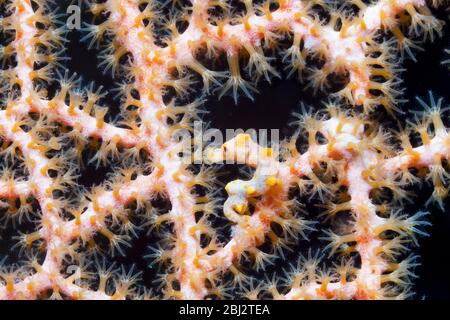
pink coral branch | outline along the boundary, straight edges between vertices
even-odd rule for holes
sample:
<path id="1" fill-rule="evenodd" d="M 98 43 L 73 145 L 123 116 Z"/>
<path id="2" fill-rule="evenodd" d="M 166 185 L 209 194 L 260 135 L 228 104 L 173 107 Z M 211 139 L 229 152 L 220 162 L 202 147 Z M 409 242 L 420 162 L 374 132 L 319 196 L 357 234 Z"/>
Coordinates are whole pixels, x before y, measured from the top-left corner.
<path id="1" fill-rule="evenodd" d="M 320 21 L 311 8 L 321 1 L 278 0 L 278 9 L 271 10 L 269 1 L 256 8 L 251 0 L 242 0 L 246 11 L 232 19 L 226 5 L 219 1 L 193 0 L 186 31 L 178 32 L 177 17 L 166 19 L 171 35 L 164 39 L 166 46 L 160 47 L 152 29 L 152 21 L 158 14 L 152 2 L 144 9 L 134 0 L 115 0 L 89 4 L 92 15 L 109 14 L 103 22 L 87 27 L 94 44 L 106 33 L 112 38 L 105 61 L 115 71 L 124 55 L 129 54 L 122 106 L 123 126 L 105 122 L 106 108 L 100 107 L 101 92 L 74 90 L 73 77 L 64 76 L 58 83 L 59 89 L 53 97 L 44 88 L 52 79 L 52 71 L 59 65 L 55 51 L 63 42 L 62 33 L 53 27 L 46 15 L 46 1 L 34 1 L 38 8 L 34 10 L 31 1 L 10 0 L 10 15 L 2 22 L 4 29 L 15 31 L 12 42 L 2 52 L 16 52 L 16 64 L 2 72 L 2 85 L 8 93 L 0 112 L 0 134 L 6 142 L 2 146 L 5 161 L 22 161 L 27 180 L 9 173 L 0 178 L 0 197 L 7 200 L 9 216 L 26 209 L 16 207 L 17 197 L 22 207 L 29 208 L 28 196 L 36 197 L 40 210 L 37 231 L 19 236 L 24 251 L 41 242 L 46 256 L 41 264 L 36 258 L 25 268 L 3 268 L 0 278 L 0 299 L 34 299 L 50 289 L 55 299 L 64 296 L 73 299 L 121 299 L 139 296 L 135 284 L 136 277 L 106 270 L 99 271 L 98 290 L 91 290 L 90 265 L 83 266 L 83 250 L 90 252 L 98 249 L 93 236 L 101 235 L 107 239 L 113 253 L 128 244 L 134 225 L 130 220 L 132 211 L 149 219 L 141 228 L 158 229 L 163 223 L 173 226 L 164 234 L 164 246 L 153 254 L 167 267 L 162 277 L 164 298 L 203 299 L 209 295 L 226 296 L 222 275 L 231 271 L 234 285 L 252 285 L 239 263 L 249 257 L 256 271 L 263 269 L 291 242 L 314 230 L 313 223 L 303 218 L 298 201 L 289 195 L 293 188 L 322 202 L 328 219 L 344 211 L 349 217 L 343 230 L 326 232 L 329 253 L 359 254 L 361 263 L 355 268 L 351 259 L 332 268 L 319 270 L 317 258 L 301 259 L 284 280 L 287 290 L 279 293 L 276 279 L 260 288 L 250 288 L 245 295 L 256 298 L 263 289 L 278 299 L 370 299 L 407 297 L 411 268 L 416 264 L 413 256 L 402 260 L 398 257 L 426 224 L 421 212 L 409 217 L 373 202 L 374 192 L 386 187 L 394 193 L 394 201 L 400 202 L 407 196 L 402 187 L 417 179 L 407 168 L 429 168 L 428 176 L 436 187 L 432 197 L 440 203 L 447 194 L 448 173 L 442 168 L 442 161 L 450 158 L 448 131 L 442 123 L 439 107 L 434 102 L 423 121 L 409 131 L 418 131 L 423 145 L 413 148 L 407 132 L 399 136 L 402 148 L 394 148 L 387 141 L 387 136 L 366 114 L 379 104 L 393 114 L 397 94 L 401 93 L 392 41 L 379 43 L 375 36 L 380 30 L 393 33 L 398 49 L 412 55 L 411 48 L 417 47 L 402 31 L 402 25 L 410 23 L 410 34 L 432 36 L 441 32 L 442 22 L 435 19 L 423 0 L 381 1 L 368 5 L 360 1 L 352 1 L 358 9 L 354 17 L 332 8 L 329 21 Z M 348 81 L 336 97 L 345 99 L 353 106 L 363 106 L 366 116 L 358 116 L 356 111 L 345 113 L 328 103 L 325 116 L 301 116 L 299 128 L 278 154 L 273 147 L 263 147 L 246 134 L 238 135 L 218 148 L 207 149 L 209 162 L 239 161 L 255 170 L 250 180 L 234 180 L 226 185 L 227 198 L 218 214 L 213 171 L 203 166 L 198 174 L 194 174 L 179 153 L 183 147 L 173 136 L 181 130 L 191 131 L 199 102 L 178 107 L 176 100 L 165 104 L 164 95 L 171 86 L 179 96 L 187 97 L 193 81 L 186 75 L 188 68 L 201 76 L 205 94 L 214 86 L 220 97 L 231 91 L 236 104 L 239 90 L 250 98 L 257 91 L 252 82 L 242 79 L 242 69 L 255 79 L 279 76 L 263 49 L 277 49 L 281 37 L 292 38 L 292 44 L 283 54 L 283 62 L 288 62 L 292 73 L 307 71 L 309 84 L 317 90 L 325 87 L 331 74 L 347 74 Z M 80 161 L 89 139 L 102 142 L 92 160 L 104 164 L 111 159 L 120 160 L 125 168 L 106 182 L 73 201 L 55 195 L 76 185 L 74 157 Z M 229 241 L 221 242 L 209 219 L 214 215 L 224 216 L 233 226 Z M 202 49 L 213 60 L 225 53 L 229 71 L 211 71 L 201 63 L 199 53 Z M 170 202 L 171 208 L 164 213 L 154 208 L 152 202 L 158 195 Z M 325 60 L 322 68 L 306 68 L 306 59 L 310 55 Z M 300 135 L 307 137 L 307 151 L 301 154 L 295 144 Z M 212 17 L 209 10 L 213 4 L 222 6 L 224 18 Z M 384 231 L 394 231 L 399 235 L 393 239 L 383 238 Z M 79 265 L 73 274 L 65 268 L 72 262 Z M 110 277 L 115 277 L 113 290 L 105 286 Z M 49 55 L 38 53 L 38 45 L 48 48 Z M 281 226 L 282 236 L 273 231 L 273 223 Z M 247 68 L 241 68 L 242 55 L 248 58 Z M 196 185 L 206 189 L 206 195 L 197 194 Z M 48 66 L 36 68 L 34 62 L 47 62 Z M 204 234 L 211 239 L 207 245 L 201 244 Z M 327 141 L 318 143 L 318 133 Z M 269 243 L 269 253 L 260 247 Z M 114 223 L 120 226 L 120 232 L 111 227 Z"/>

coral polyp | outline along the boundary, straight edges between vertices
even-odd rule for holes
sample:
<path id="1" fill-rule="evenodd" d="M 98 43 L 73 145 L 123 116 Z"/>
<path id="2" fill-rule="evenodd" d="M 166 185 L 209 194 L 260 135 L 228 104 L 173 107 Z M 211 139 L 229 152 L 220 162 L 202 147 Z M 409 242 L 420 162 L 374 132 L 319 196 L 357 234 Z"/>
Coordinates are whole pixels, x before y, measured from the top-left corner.
<path id="1" fill-rule="evenodd" d="M 427 204 L 445 210 L 449 178 L 450 139 L 446 101 L 433 95 L 404 102 L 403 61 L 416 61 L 416 53 L 444 34 L 444 21 L 436 18 L 448 5 L 448 1 L 402 0 L 359 1 L 287 0 L 251 1 L 199 0 L 183 1 L 87 0 L 82 3 L 58 3 L 42 0 L 0 0 L 1 61 L 0 160 L 0 234 L 9 254 L 0 258 L 0 299 L 138 299 L 153 298 L 174 299 L 239 298 L 262 299 L 403 299 L 413 297 L 414 271 L 420 260 L 413 252 L 431 224 L 428 210 L 406 211 L 403 206 L 415 197 L 412 187 L 426 181 L 434 187 Z M 317 103 L 294 113 L 290 131 L 282 141 L 263 143 L 248 131 L 214 144 L 205 137 L 199 138 L 205 145 L 200 162 L 195 161 L 196 149 L 195 122 L 202 120 L 208 111 L 204 102 L 211 97 L 230 98 L 238 109 L 241 101 L 259 95 L 259 82 L 271 82 L 280 77 L 298 78 L 299 90 L 309 90 Z M 79 38 L 78 49 L 96 53 L 98 68 L 113 80 L 115 91 L 103 89 L 101 83 L 88 83 L 67 67 L 71 56 L 66 53 L 75 33 Z M 144 281 L 136 267 L 121 263 L 138 239 L 146 239 L 150 245 L 140 259 L 156 273 L 151 281 Z M 90 185 L 83 183 L 85 169 L 92 172 L 106 168 L 110 173 L 101 183 Z M 245 166 L 244 177 L 223 180 L 226 164 Z M 299 250 L 298 243 L 310 243 L 313 234 L 318 234 L 321 250 Z M 410 121 L 402 115 L 415 104 L 423 110 Z M 442 53 L 443 67 L 448 62 Z"/>

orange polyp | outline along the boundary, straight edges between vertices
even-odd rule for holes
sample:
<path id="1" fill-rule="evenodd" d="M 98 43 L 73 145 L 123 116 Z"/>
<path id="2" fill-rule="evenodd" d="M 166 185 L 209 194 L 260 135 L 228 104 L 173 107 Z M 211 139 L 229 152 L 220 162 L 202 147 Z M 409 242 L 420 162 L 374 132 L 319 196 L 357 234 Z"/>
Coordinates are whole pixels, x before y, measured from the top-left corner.
<path id="1" fill-rule="evenodd" d="M 409 148 L 406 150 L 408 154 L 409 154 L 412 159 L 412 163 L 416 163 L 420 160 L 421 156 L 420 153 L 419 153 L 411 148 Z"/>
<path id="2" fill-rule="evenodd" d="M 81 214 L 77 214 L 75 220 L 75 224 L 78 226 L 82 225 L 81 224 Z"/>
<path id="3" fill-rule="evenodd" d="M 263 151 L 264 156 L 271 157 L 273 156 L 273 149 L 269 147 L 268 148 L 264 148 Z"/>
<path id="4" fill-rule="evenodd" d="M 113 232 L 111 232 L 108 228 L 104 227 L 99 230 L 101 234 L 105 237 L 110 241 L 114 238 L 114 236 Z"/>
<path id="5" fill-rule="evenodd" d="M 16 39 L 19 40 L 23 37 L 23 33 L 22 30 L 17 30 L 16 35 Z"/>
<path id="6" fill-rule="evenodd" d="M 138 32 L 138 38 L 143 41 L 146 37 L 146 32 L 142 30 Z"/>
<path id="7" fill-rule="evenodd" d="M 236 138 L 236 146 L 239 148 L 243 148 L 249 140 L 250 138 L 250 136 L 246 134 L 239 134 Z"/>
<path id="8" fill-rule="evenodd" d="M 253 195 L 256 191 L 256 189 L 255 188 L 251 186 L 247 186 L 246 189 L 247 195 L 249 196 Z"/>
<path id="9" fill-rule="evenodd" d="M 137 16 L 134 21 L 134 28 L 137 28 L 141 26 L 142 22 L 142 18 L 141 16 Z"/>
<path id="10" fill-rule="evenodd" d="M 382 9 L 380 9 L 379 14 L 380 20 L 381 22 L 385 21 L 386 17 L 387 17 L 385 11 Z"/>
<path id="11" fill-rule="evenodd" d="M 265 16 L 268 21 L 272 21 L 273 19 L 272 13 L 271 12 L 269 8 L 268 7 L 264 9 L 265 13 Z"/>
<path id="12" fill-rule="evenodd" d="M 367 181 L 368 181 L 371 175 L 371 171 L 369 170 L 363 170 L 361 176 L 362 174 L 362 178 Z"/>
<path id="13" fill-rule="evenodd" d="M 74 292 L 71 298 L 73 300 L 81 300 L 82 298 L 82 296 L 80 292 Z"/>
<path id="14" fill-rule="evenodd" d="M 198 267 L 197 268 L 201 267 L 200 261 L 199 257 L 196 256 L 193 261 L 194 266 Z"/>
<path id="15" fill-rule="evenodd" d="M 344 122 L 340 120 L 338 123 L 338 124 L 336 128 L 336 133 L 338 133 L 338 134 L 342 132 L 343 127 L 345 124 Z"/>
<path id="16" fill-rule="evenodd" d="M 52 100 L 48 101 L 48 104 L 47 104 L 50 109 L 56 109 L 58 105 L 56 101 Z"/>
<path id="17" fill-rule="evenodd" d="M 97 212 L 101 211 L 100 210 L 100 207 L 97 200 L 95 199 L 92 200 L 93 206 L 93 210 Z"/>
<path id="18" fill-rule="evenodd" d="M 22 87 L 23 85 L 23 80 L 21 79 L 17 79 L 16 83 L 20 86 Z"/>
<path id="19" fill-rule="evenodd" d="M 48 202 L 46 205 L 46 207 L 48 211 L 52 211 L 54 209 L 54 205 L 53 202 Z"/>
<path id="20" fill-rule="evenodd" d="M 424 145 L 429 145 L 431 141 L 425 128 L 419 128 L 418 130 L 422 141 Z"/>
<path id="21" fill-rule="evenodd" d="M 152 91 L 150 91 L 147 96 L 147 98 L 151 101 L 156 101 L 154 92 Z"/>
<path id="22" fill-rule="evenodd" d="M 320 285 L 320 289 L 319 289 L 321 293 L 322 294 L 326 294 L 328 285 L 328 282 L 326 281 L 322 281 L 322 284 Z"/>
<path id="23" fill-rule="evenodd" d="M 69 104 L 68 111 L 69 115 L 76 115 L 75 109 L 75 105 L 74 102 L 72 102 Z"/>
<path id="24" fill-rule="evenodd" d="M 115 187 L 113 191 L 113 196 L 116 200 L 120 200 L 120 189 L 117 187 Z"/>
<path id="25" fill-rule="evenodd" d="M 246 31 L 250 31 L 251 29 L 251 27 L 249 23 L 249 19 L 247 15 L 245 18 L 244 16 L 244 27 Z"/>
<path id="26" fill-rule="evenodd" d="M 160 134 L 159 133 L 156 137 L 156 141 L 159 146 L 161 147 L 165 147 L 166 145 L 164 141 L 164 140 Z"/>
<path id="27" fill-rule="evenodd" d="M 161 57 L 161 53 L 160 51 L 156 51 L 154 54 L 152 61 L 157 64 L 162 64 L 164 63 L 164 59 Z"/>
<path id="28" fill-rule="evenodd" d="M 48 258 L 32 261 L 32 272 L 6 268 L 0 278 L 0 298 L 39 298 L 52 291 L 54 297 L 117 299 L 140 297 L 141 287 L 130 273 L 96 274 L 97 267 L 70 275 L 66 267 L 69 261 L 81 262 L 85 254 L 101 249 L 93 239 L 99 234 L 110 240 L 111 255 L 127 245 L 142 217 L 143 231 L 158 231 L 156 227 L 168 222 L 161 232 L 161 244 L 152 255 L 157 264 L 162 262 L 165 288 L 158 289 L 166 298 L 199 299 L 215 294 L 221 297 L 229 271 L 234 276 L 231 293 L 244 292 L 253 284 L 238 264 L 249 254 L 261 272 L 245 262 L 243 269 L 258 275 L 257 283 L 246 295 L 257 298 L 267 291 L 275 298 L 334 299 L 402 298 L 403 292 L 389 291 L 389 284 L 398 276 L 385 273 L 402 269 L 403 243 L 425 223 L 410 216 L 394 213 L 389 205 L 378 202 L 376 189 L 391 189 L 395 198 L 402 197 L 404 186 L 420 178 L 407 171 L 412 168 L 435 185 L 431 201 L 446 197 L 448 185 L 446 162 L 450 139 L 439 109 L 441 101 L 430 106 L 426 116 L 399 134 L 401 144 L 371 115 L 362 116 L 378 106 L 396 111 L 399 62 L 385 37 L 377 37 L 381 32 L 399 41 L 399 47 L 408 52 L 416 47 L 406 36 L 420 32 L 431 38 L 432 13 L 427 7 L 393 0 L 367 4 L 360 0 L 354 0 L 355 14 L 324 4 L 324 20 L 315 13 L 322 1 L 280 0 L 261 3 L 243 0 L 245 8 L 238 14 L 222 1 L 194 1 L 189 8 L 175 5 L 177 11 L 159 12 L 147 1 L 111 0 L 87 4 L 95 19 L 87 29 L 87 38 L 101 55 L 98 62 L 114 70 L 115 82 L 124 80 L 119 121 L 106 122 L 115 115 L 103 93 L 67 74 L 55 71 L 62 69 L 59 54 L 66 46 L 65 35 L 55 27 L 44 0 L 12 0 L 10 13 L 2 19 L 3 27 L 13 36 L 2 49 L 6 66 L 2 69 L 3 113 L 0 117 L 3 163 L 0 184 L 0 197 L 6 218 L 27 219 L 30 210 L 42 213 L 33 216 L 34 232 L 21 236 L 21 250 L 39 249 Z M 335 74 L 346 78 L 338 92 L 325 91 L 315 98 L 333 93 L 333 102 L 320 112 L 318 105 L 300 112 L 298 126 L 279 151 L 242 134 L 212 149 L 211 156 L 218 164 L 202 164 L 199 174 L 177 156 L 182 147 L 172 136 L 179 129 L 192 129 L 192 123 L 201 117 L 203 100 L 209 88 L 221 96 L 232 91 L 235 104 L 243 93 L 250 99 L 257 80 L 268 75 L 279 62 L 285 63 L 290 76 L 305 71 L 306 82 L 314 82 L 314 90 L 321 90 L 321 79 Z M 272 284 L 259 278 L 269 260 L 295 245 L 297 238 L 309 236 L 309 228 L 324 232 L 330 229 L 326 239 L 338 256 L 360 256 L 356 264 L 344 259 L 344 264 L 331 270 L 312 256 L 301 259 L 302 265 L 286 278 L 286 290 L 277 288 L 276 282 L 283 273 L 276 264 L 267 271 L 276 275 Z M 110 179 L 86 192 L 78 183 L 78 170 L 89 153 L 88 163 L 117 171 Z M 249 176 L 216 179 L 223 170 L 220 161 L 239 158 L 249 170 Z M 346 215 L 319 227 L 309 227 L 309 220 L 326 221 L 313 215 Z M 379 234 L 390 229 L 400 234 L 401 242 L 397 243 Z M 216 230 L 227 218 L 231 231 L 225 238 Z M 409 133 L 420 134 L 423 145 L 412 148 Z M 198 86 L 191 84 L 198 78 L 202 93 L 183 94 Z M 226 57 L 229 70 L 221 70 L 221 59 Z M 168 204 L 159 208 L 159 197 Z M 205 247 L 202 242 L 205 235 L 210 242 Z M 186 19 L 186 28 L 176 25 Z M 177 97 L 171 97 L 171 89 L 176 89 Z M 315 66 L 320 70 L 309 78 Z M 305 124 L 307 116 L 315 120 Z M 218 61 L 218 68 L 208 69 Z M 310 206 L 320 205 L 310 213 Z M 163 35 L 160 28 L 170 31 Z M 255 108 L 252 115 L 260 116 Z"/>
<path id="29" fill-rule="evenodd" d="M 25 10 L 25 8 L 23 4 L 19 2 L 16 8 L 17 8 L 17 12 L 20 14 L 24 12 Z"/>
<path id="30" fill-rule="evenodd" d="M 396 38 L 397 38 L 400 43 L 403 43 L 404 39 L 405 41 L 405 37 L 404 35 L 398 27 L 394 27 L 393 29 L 392 27 L 392 32 Z"/>
<path id="31" fill-rule="evenodd" d="M 104 126 L 104 121 L 103 117 L 99 118 L 97 120 L 97 129 L 102 129 Z"/>
<path id="32" fill-rule="evenodd" d="M 126 16 L 126 8 L 125 10 L 124 6 L 120 5 L 117 5 L 119 6 L 115 8 L 118 9 L 119 12 L 122 17 Z"/>
<path id="33" fill-rule="evenodd" d="M 20 130 L 20 124 L 19 122 L 15 122 L 12 128 L 12 132 L 16 133 L 17 132 Z"/>
<path id="34" fill-rule="evenodd" d="M 91 216 L 89 219 L 89 221 L 91 225 L 95 225 L 97 224 L 97 220 L 96 216 Z"/>
<path id="35" fill-rule="evenodd" d="M 14 280 L 8 280 L 6 284 L 6 289 L 9 294 L 13 293 L 15 288 L 14 287 Z"/>
<path id="36" fill-rule="evenodd" d="M 359 22 L 360 27 L 362 30 L 366 30 L 367 28 L 365 23 L 363 19 L 360 19 L 360 24 Z"/>
<path id="37" fill-rule="evenodd" d="M 181 183 L 182 181 L 182 180 L 180 176 L 180 172 L 176 171 L 178 172 L 175 172 L 172 176 L 174 180 L 175 181 Z"/>
<path id="38" fill-rule="evenodd" d="M 170 54 L 171 56 L 175 56 L 176 52 L 176 48 L 174 43 L 170 43 Z"/>
<path id="39" fill-rule="evenodd" d="M 27 287 L 28 291 L 33 292 L 35 290 L 35 286 L 34 286 L 33 282 L 30 281 L 27 285 Z"/>
<path id="40" fill-rule="evenodd" d="M 33 98 L 30 96 L 28 96 L 25 100 L 27 104 L 27 105 L 32 106 L 33 102 Z"/>
<path id="41" fill-rule="evenodd" d="M 49 168 L 49 167 L 50 166 L 46 165 L 44 166 L 40 169 L 40 173 L 44 176 L 47 176 L 47 172 Z"/>
<path id="42" fill-rule="evenodd" d="M 223 26 L 223 22 L 219 22 L 217 26 L 217 36 L 220 38 L 222 38 L 224 34 Z"/>
<path id="43" fill-rule="evenodd" d="M 164 119 L 166 112 L 164 109 L 161 109 L 157 111 L 155 115 L 156 115 L 156 118 L 161 121 L 162 120 Z"/>

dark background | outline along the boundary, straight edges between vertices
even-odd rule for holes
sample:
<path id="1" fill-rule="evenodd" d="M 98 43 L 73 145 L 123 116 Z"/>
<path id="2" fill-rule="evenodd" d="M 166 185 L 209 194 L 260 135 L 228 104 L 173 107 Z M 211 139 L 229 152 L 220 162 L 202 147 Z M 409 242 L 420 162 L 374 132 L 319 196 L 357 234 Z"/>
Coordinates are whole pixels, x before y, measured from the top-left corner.
<path id="1" fill-rule="evenodd" d="M 321 108 L 321 100 L 327 98 L 326 94 L 315 95 L 309 90 L 302 90 L 303 85 L 297 80 L 287 80 L 284 76 L 282 80 L 274 79 L 271 84 L 262 81 L 257 85 L 260 94 L 256 94 L 254 102 L 244 97 L 240 97 L 237 107 L 231 97 L 225 97 L 219 100 L 214 96 L 209 96 L 204 108 L 210 112 L 203 119 L 210 122 L 210 127 L 221 129 L 278 128 L 282 134 L 289 135 L 288 123 L 292 120 L 292 111 L 299 111 L 300 101 L 316 109 Z M 426 207 L 425 203 L 431 195 L 432 189 L 429 185 L 424 184 L 411 189 L 415 194 L 414 203 L 405 206 L 404 211 L 411 214 L 421 210 L 430 210 L 429 220 L 433 225 L 425 229 L 431 236 L 420 239 L 420 248 L 413 248 L 413 252 L 420 256 L 421 266 L 416 269 L 417 279 L 413 279 L 413 289 L 416 293 L 412 298 L 419 299 L 450 299 L 450 272 L 449 268 L 450 254 L 449 246 L 450 240 L 450 202 L 447 198 L 444 213 L 434 205 Z M 400 107 L 406 114 L 397 116 L 402 122 L 412 118 L 411 111 L 421 109 L 414 97 L 426 97 L 430 89 L 436 97 L 444 97 L 446 103 L 450 103 L 449 80 L 449 70 L 440 64 L 442 60 L 449 58 L 444 52 L 444 48 L 450 48 L 449 35 L 449 26 L 447 25 L 441 38 L 424 44 L 424 52 L 416 52 L 417 63 L 407 58 L 402 64 L 405 70 L 401 77 L 405 81 L 401 86 L 406 89 L 402 98 L 409 100 Z M 75 30 L 70 32 L 66 55 L 72 59 L 67 64 L 68 69 L 82 76 L 83 85 L 93 81 L 98 85 L 103 85 L 107 91 L 114 88 L 115 81 L 110 74 L 104 74 L 99 67 L 98 49 L 88 50 L 86 44 L 79 42 L 84 32 Z M 125 265 L 135 264 L 143 273 L 145 287 L 152 287 L 157 271 L 155 267 L 148 268 L 149 262 L 142 257 L 148 252 L 148 247 L 158 237 L 153 235 L 148 236 L 143 233 L 138 238 L 132 241 L 132 249 L 125 249 L 126 257 L 115 257 L 118 262 Z M 105 180 L 107 173 L 111 171 L 111 167 L 101 168 L 87 166 L 82 172 L 80 183 L 88 188 Z M 311 242 L 302 240 L 296 249 L 305 254 L 308 247 L 319 248 L 325 245 L 316 238 L 322 234 L 315 232 L 310 235 Z M 267 275 L 276 270 L 280 271 L 280 266 L 286 266 L 297 258 L 298 251 L 286 255 L 285 261 L 276 261 L 277 266 L 267 269 Z M 224 182 L 235 179 L 240 173 L 237 168 L 226 168 L 228 173 Z M 109 94 L 106 102 L 114 108 L 119 108 L 117 100 L 113 98 L 113 94 Z M 5 236 L 0 242 L 0 252 L 7 251 Z M 307 206 L 309 214 L 312 218 L 318 212 L 317 208 Z M 277 59 L 277 70 L 281 72 L 281 62 Z M 444 13 L 438 13 L 441 18 L 446 18 Z M 255 277 L 262 277 L 263 273 L 257 273 Z M 445 117 L 448 121 L 448 112 Z"/>

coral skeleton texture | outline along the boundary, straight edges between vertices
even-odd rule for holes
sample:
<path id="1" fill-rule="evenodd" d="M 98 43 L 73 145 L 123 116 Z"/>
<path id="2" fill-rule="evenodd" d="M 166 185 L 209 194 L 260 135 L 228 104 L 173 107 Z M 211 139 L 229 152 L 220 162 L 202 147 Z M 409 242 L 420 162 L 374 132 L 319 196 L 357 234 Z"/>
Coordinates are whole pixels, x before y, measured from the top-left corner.
<path id="1" fill-rule="evenodd" d="M 401 60 L 414 58 L 414 53 L 441 35 L 444 23 L 433 15 L 449 5 L 444 1 L 407 0 L 349 1 L 302 0 L 252 1 L 199 0 L 166 2 L 142 0 L 86 0 L 81 6 L 85 47 L 100 50 L 99 66 L 115 77 L 122 110 L 115 115 L 104 100 L 109 93 L 94 84 L 85 85 L 66 68 L 67 16 L 58 3 L 42 0 L 1 0 L 1 87 L 0 134 L 1 138 L 0 235 L 10 229 L 15 233 L 13 250 L 19 252 L 15 264 L 6 257 L 0 265 L 0 299 L 30 299 L 53 298 L 84 299 L 166 298 L 185 299 L 225 298 L 324 299 L 402 299 L 410 297 L 417 257 L 409 253 L 426 231 L 428 212 L 403 213 L 402 203 L 411 199 L 406 187 L 428 180 L 435 186 L 430 200 L 442 208 L 448 192 L 450 141 L 442 99 L 416 100 L 424 109 L 415 122 L 401 123 L 398 132 L 381 127 L 374 114 L 383 113 L 397 123 L 402 109 Z M 256 82 L 282 76 L 273 64 L 277 52 L 289 76 L 297 77 L 315 92 L 326 92 L 333 83 L 340 83 L 320 111 L 303 110 L 296 115 L 293 134 L 281 142 L 279 147 L 258 144 L 249 133 L 240 133 L 220 146 L 207 146 L 203 165 L 190 165 L 180 154 L 187 146 L 174 138 L 180 130 L 193 131 L 193 122 L 202 118 L 204 100 L 210 95 L 231 95 L 238 109 L 239 99 L 252 98 L 258 93 Z M 125 254 L 133 239 L 148 232 L 158 236 L 148 253 L 148 267 L 160 270 L 152 289 L 142 283 L 139 272 L 112 264 L 113 256 Z M 251 275 L 284 258 L 295 242 L 306 241 L 313 230 L 320 231 L 325 247 L 320 250 L 333 257 L 333 263 L 323 267 L 316 252 L 297 252 L 298 260 L 282 273 L 264 280 Z M 87 189 L 78 180 L 84 166 L 110 166 L 113 174 L 101 184 Z M 223 162 L 240 160 L 251 171 L 247 180 L 236 179 L 224 185 L 218 184 Z M 320 203 L 322 214 L 316 217 L 307 216 L 308 207 L 297 194 Z M 222 234 L 219 229 L 225 222 L 232 226 L 229 236 Z M 334 228 L 323 227 L 324 221 L 335 220 Z M 223 188 L 227 192 L 223 202 L 219 194 Z"/>

